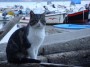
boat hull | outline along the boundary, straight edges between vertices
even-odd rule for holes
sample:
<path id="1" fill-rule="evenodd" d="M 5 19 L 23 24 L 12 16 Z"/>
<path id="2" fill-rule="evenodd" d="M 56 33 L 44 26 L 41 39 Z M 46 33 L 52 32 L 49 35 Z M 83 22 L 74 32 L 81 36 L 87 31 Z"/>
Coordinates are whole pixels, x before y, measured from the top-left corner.
<path id="1" fill-rule="evenodd" d="M 88 20 L 88 18 L 89 10 L 85 10 L 83 11 L 77 12 L 72 14 L 68 14 L 63 23 L 73 23 L 71 24 L 76 23 L 80 24 L 79 23 L 81 24 L 82 23 L 86 23 Z"/>
<path id="2" fill-rule="evenodd" d="M 65 19 L 66 13 L 61 13 L 63 14 L 60 13 L 58 14 L 46 14 L 45 16 L 46 24 L 52 24 L 63 23 L 64 19 Z M 23 20 L 23 16 L 20 21 L 22 23 L 28 23 L 30 18 L 28 17 L 24 17 L 27 18 Z"/>

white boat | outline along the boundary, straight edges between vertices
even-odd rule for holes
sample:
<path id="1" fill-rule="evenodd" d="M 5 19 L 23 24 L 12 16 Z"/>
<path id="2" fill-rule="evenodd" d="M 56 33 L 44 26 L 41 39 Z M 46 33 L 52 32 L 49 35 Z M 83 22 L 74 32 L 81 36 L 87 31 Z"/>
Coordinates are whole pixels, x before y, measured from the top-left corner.
<path id="1" fill-rule="evenodd" d="M 54 24 L 59 23 L 63 23 L 64 19 L 65 19 L 66 13 L 56 13 L 58 14 L 54 13 L 56 14 L 47 14 L 45 15 L 46 23 L 47 24 Z M 22 17 L 20 21 L 20 23 L 26 23 L 24 24 L 28 23 L 30 18 L 28 17 Z M 23 19 L 24 18 L 26 19 Z"/>
<path id="2" fill-rule="evenodd" d="M 46 13 L 45 17 L 47 25 L 48 24 L 54 24 L 59 23 L 63 23 L 63 21 L 64 21 L 66 16 L 68 16 L 68 14 L 72 14 L 77 12 L 85 10 L 85 7 L 83 6 L 78 7 L 77 5 L 75 6 L 71 5 L 73 6 L 70 5 L 70 6 L 59 5 L 58 7 L 54 8 L 53 9 L 51 5 L 49 6 L 48 4 L 46 7 L 46 10 L 48 7 L 49 13 Z M 29 18 L 28 20 L 29 16 L 28 18 L 24 17 L 27 18 L 23 20 L 22 18 L 20 21 L 20 22 L 27 23 L 29 22 Z"/>
<path id="3" fill-rule="evenodd" d="M 6 18 L 5 20 L 3 15 L 2 17 L 2 13 L 0 13 L 0 21 L 8 21 L 13 18 L 15 17 L 11 15 L 6 15 L 5 19 Z"/>
<path id="4" fill-rule="evenodd" d="M 46 18 L 46 23 L 49 24 L 54 24 L 59 23 L 63 23 L 64 19 L 65 19 L 66 13 L 57 13 L 53 14 L 47 14 L 45 18 Z"/>

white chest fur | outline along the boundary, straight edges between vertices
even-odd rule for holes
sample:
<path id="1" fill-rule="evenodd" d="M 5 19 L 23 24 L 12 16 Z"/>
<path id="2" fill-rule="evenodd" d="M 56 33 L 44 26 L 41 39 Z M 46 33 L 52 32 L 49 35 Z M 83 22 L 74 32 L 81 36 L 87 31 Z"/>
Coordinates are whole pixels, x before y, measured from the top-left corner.
<path id="1" fill-rule="evenodd" d="M 28 55 L 30 55 L 27 57 L 31 57 L 33 59 L 37 59 L 38 52 L 39 48 L 41 45 L 45 37 L 45 28 L 39 29 L 29 28 L 29 33 L 27 37 L 28 41 L 31 43 L 31 47 L 26 51 L 28 51 Z"/>
<path id="2" fill-rule="evenodd" d="M 29 27 L 29 33 L 27 37 L 29 42 L 31 43 L 31 47 L 34 46 L 35 47 L 36 45 L 36 47 L 41 45 L 45 37 L 45 28 L 40 29 L 36 29 L 34 28 L 33 30 L 32 26 L 30 29 Z"/>

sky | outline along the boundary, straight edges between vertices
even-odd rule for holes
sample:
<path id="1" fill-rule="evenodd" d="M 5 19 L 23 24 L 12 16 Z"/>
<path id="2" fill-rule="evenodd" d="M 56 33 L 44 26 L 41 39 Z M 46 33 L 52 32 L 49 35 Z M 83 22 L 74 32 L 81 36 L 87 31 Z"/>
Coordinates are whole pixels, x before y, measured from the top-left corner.
<path id="1" fill-rule="evenodd" d="M 35 1 L 33 2 L 40 1 L 72 1 L 70 0 L 0 0 L 0 2 L 32 2 Z M 90 0 L 80 0 L 83 1 L 90 1 Z"/>
<path id="2" fill-rule="evenodd" d="M 30 1 L 49 1 L 47 0 L 0 0 L 0 1 L 5 2 L 22 2 L 25 1 L 23 2 L 27 1 L 25 2 Z"/>

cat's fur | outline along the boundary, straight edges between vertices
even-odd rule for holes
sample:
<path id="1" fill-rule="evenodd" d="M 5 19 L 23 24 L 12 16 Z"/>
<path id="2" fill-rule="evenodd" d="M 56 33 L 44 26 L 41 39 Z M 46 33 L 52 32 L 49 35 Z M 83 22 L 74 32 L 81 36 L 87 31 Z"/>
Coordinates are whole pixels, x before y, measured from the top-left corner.
<path id="1" fill-rule="evenodd" d="M 22 63 L 41 63 L 39 62 L 41 61 L 37 60 L 37 56 L 39 48 L 41 45 L 44 39 L 45 35 L 45 25 L 46 23 L 45 18 L 45 14 L 44 13 L 42 14 L 35 14 L 32 10 L 30 13 L 30 19 L 29 24 L 25 27 L 19 29 L 14 32 L 11 36 L 8 42 L 6 49 L 6 53 L 8 62 L 13 63 L 21 64 Z"/>

